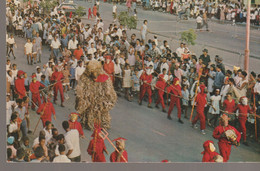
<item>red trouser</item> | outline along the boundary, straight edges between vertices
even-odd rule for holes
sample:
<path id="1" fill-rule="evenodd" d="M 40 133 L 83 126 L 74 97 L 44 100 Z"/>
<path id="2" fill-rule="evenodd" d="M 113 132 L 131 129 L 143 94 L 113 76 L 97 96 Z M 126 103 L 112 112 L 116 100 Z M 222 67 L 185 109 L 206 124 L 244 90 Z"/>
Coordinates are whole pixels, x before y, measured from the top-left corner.
<path id="1" fill-rule="evenodd" d="M 245 119 L 241 118 L 238 119 L 238 120 L 240 124 L 239 131 L 242 132 L 243 136 L 242 134 L 243 137 L 243 140 L 246 141 L 246 117 Z"/>
<path id="2" fill-rule="evenodd" d="M 218 143 L 220 154 L 223 158 L 223 162 L 227 162 L 229 159 L 229 158 L 231 151 L 231 144 L 226 143 L 222 142 L 220 142 Z"/>
<path id="3" fill-rule="evenodd" d="M 40 120 L 42 120 L 43 127 L 45 127 L 45 123 L 46 121 L 50 121 L 51 123 L 51 119 L 47 119 L 45 118 Z"/>
<path id="4" fill-rule="evenodd" d="M 158 90 L 158 98 L 156 104 L 157 106 L 160 102 L 161 103 L 163 110 L 165 107 L 164 101 L 163 94 L 164 96 L 164 91 L 160 90 Z"/>
<path id="5" fill-rule="evenodd" d="M 152 91 L 150 86 L 145 86 L 143 85 L 141 89 L 139 101 L 140 100 L 141 102 L 146 92 L 148 93 L 149 104 L 153 103 L 152 102 L 152 96 L 151 98 L 152 94 Z"/>
<path id="6" fill-rule="evenodd" d="M 35 104 L 37 104 L 39 108 L 40 104 L 41 106 L 41 101 L 40 94 L 38 93 L 33 93 L 32 96 L 32 103 L 33 101 L 32 105 L 32 109 L 35 109 Z"/>
<path id="7" fill-rule="evenodd" d="M 63 87 L 61 83 L 58 83 L 54 85 L 54 101 L 58 100 L 57 99 L 58 91 L 59 90 L 62 104 L 64 101 Z"/>
<path id="8" fill-rule="evenodd" d="M 91 18 L 92 18 L 92 14 L 90 12 L 88 15 L 88 19 Z"/>
<path id="9" fill-rule="evenodd" d="M 197 113 L 195 117 L 192 122 L 193 125 L 197 123 L 196 122 L 198 121 L 199 118 L 200 122 L 200 129 L 203 130 L 204 130 L 206 126 L 205 121 L 205 119 L 204 110 L 202 111 L 197 111 Z"/>
<path id="10" fill-rule="evenodd" d="M 176 104 L 178 112 L 178 118 L 181 118 L 181 110 L 180 99 L 177 97 L 171 97 L 170 108 L 169 106 L 168 115 L 169 117 L 175 105 Z"/>

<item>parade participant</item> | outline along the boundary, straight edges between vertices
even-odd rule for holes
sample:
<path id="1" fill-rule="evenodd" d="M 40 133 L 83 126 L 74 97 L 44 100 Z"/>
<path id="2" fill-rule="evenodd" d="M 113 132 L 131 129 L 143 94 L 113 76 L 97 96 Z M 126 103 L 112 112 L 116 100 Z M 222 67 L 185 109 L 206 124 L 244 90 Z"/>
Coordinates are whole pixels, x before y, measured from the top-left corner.
<path id="1" fill-rule="evenodd" d="M 240 131 L 242 132 L 243 140 L 243 144 L 247 146 L 248 146 L 248 142 L 246 140 L 246 124 L 247 118 L 249 113 L 252 113 L 249 105 L 248 104 L 248 98 L 244 96 L 240 98 L 240 104 L 239 104 L 236 106 L 235 111 L 239 110 L 238 111 L 239 113 L 238 120 L 240 125 L 239 130 Z"/>
<path id="2" fill-rule="evenodd" d="M 158 76 L 158 79 L 156 83 L 156 87 L 158 90 L 158 98 L 156 104 L 156 106 L 154 107 L 159 108 L 158 104 L 161 103 L 162 107 L 162 111 L 166 113 L 164 101 L 163 94 L 164 96 L 164 90 L 167 84 L 168 79 L 168 75 L 166 75 L 166 68 L 163 68 L 163 73 Z"/>
<path id="3" fill-rule="evenodd" d="M 200 121 L 200 127 L 202 134 L 206 134 L 205 131 L 206 126 L 205 121 L 204 109 L 206 104 L 207 104 L 206 96 L 207 96 L 204 91 L 206 87 L 205 86 L 203 83 L 199 88 L 200 88 L 200 93 L 198 93 L 195 101 L 196 103 L 196 107 L 197 105 L 196 109 L 197 113 L 195 117 L 192 122 L 192 126 L 193 128 L 197 128 L 198 127 L 194 124 L 196 124 L 199 118 Z"/>
<path id="4" fill-rule="evenodd" d="M 179 84 L 179 80 L 178 78 L 174 78 L 173 83 L 173 84 L 168 87 L 167 88 L 167 93 L 171 93 L 171 100 L 167 118 L 170 120 L 172 120 L 171 116 L 170 116 L 173 109 L 175 105 L 176 104 L 178 112 L 178 123 L 179 121 L 182 125 L 183 123 L 183 121 L 181 119 L 181 113 L 180 98 L 182 97 L 181 88 Z"/>
<path id="5" fill-rule="evenodd" d="M 109 55 L 103 57 L 106 59 L 106 60 L 103 66 L 104 70 L 110 77 L 113 83 L 114 81 L 114 64 L 111 59 L 111 56 Z"/>
<path id="6" fill-rule="evenodd" d="M 208 140 L 204 142 L 203 145 L 204 151 L 200 154 L 203 154 L 202 162 L 223 162 L 223 160 L 222 156 L 221 156 L 214 150 L 216 149 L 214 145 L 214 142 L 209 140 Z M 220 161 L 219 159 L 220 157 Z"/>
<path id="7" fill-rule="evenodd" d="M 20 99 L 24 97 L 25 95 L 26 97 L 26 90 L 24 84 L 24 76 L 25 72 L 21 70 L 19 70 L 17 74 L 17 79 L 15 81 L 15 91 L 18 95 L 18 99 L 19 97 Z"/>
<path id="8" fill-rule="evenodd" d="M 56 119 L 56 113 L 52 103 L 50 101 L 50 94 L 49 97 L 46 99 L 44 99 L 43 103 L 40 105 L 36 112 L 36 113 L 41 115 L 41 117 L 42 123 L 44 128 L 45 126 L 46 121 L 50 121 L 51 123 L 52 119 L 51 115 L 52 117 L 52 114 L 55 121 Z"/>
<path id="9" fill-rule="evenodd" d="M 147 91 L 148 97 L 148 108 L 152 108 L 151 104 L 152 102 L 152 96 L 151 98 L 152 94 L 151 85 L 152 79 L 152 75 L 151 71 L 147 69 L 145 72 L 143 72 L 139 79 L 140 79 L 141 83 L 141 86 L 139 100 L 139 105 L 142 105 L 142 101 L 145 94 Z"/>
<path id="10" fill-rule="evenodd" d="M 55 67 L 54 71 L 51 77 L 51 80 L 54 84 L 54 104 L 56 104 L 57 99 L 58 91 L 60 92 L 61 102 L 61 107 L 64 107 L 63 102 L 64 102 L 64 98 L 63 89 L 62 83 L 61 79 L 62 80 L 64 76 L 63 76 L 62 72 L 58 71 L 58 69 L 59 68 Z"/>
<path id="11" fill-rule="evenodd" d="M 18 121 L 18 126 L 22 132 L 22 136 L 24 137 L 27 136 L 27 129 L 26 114 L 26 109 L 24 105 L 23 104 L 23 100 L 21 99 L 17 99 L 17 102 L 18 106 L 15 110 L 16 113 L 17 111 Z"/>
<path id="12" fill-rule="evenodd" d="M 111 152 L 110 158 L 110 162 L 128 162 L 128 155 L 126 150 L 125 149 L 125 142 L 127 139 L 120 137 L 118 138 L 113 140 L 113 143 L 115 140 L 116 144 L 116 148 L 117 148 L 119 152 L 119 153 L 115 150 L 112 154 Z"/>
<path id="13" fill-rule="evenodd" d="M 227 115 L 225 114 L 223 114 L 220 118 L 220 125 L 215 128 L 213 132 L 213 136 L 214 138 L 219 140 L 218 144 L 220 153 L 223 158 L 223 162 L 227 162 L 229 159 L 229 158 L 231 151 L 231 146 L 234 145 L 239 145 L 241 134 L 233 127 L 228 124 L 229 119 Z M 228 132 L 232 131 L 232 133 L 231 134 Z"/>
<path id="14" fill-rule="evenodd" d="M 85 137 L 84 134 L 82 127 L 80 122 L 77 121 L 78 119 L 79 114 L 75 113 L 71 113 L 69 116 L 70 118 L 68 122 L 69 122 L 70 129 L 77 129 L 79 133 L 80 137 L 83 137 L 81 138 Z"/>
<path id="15" fill-rule="evenodd" d="M 232 97 L 232 94 L 231 93 L 227 93 L 226 98 L 223 103 L 223 109 L 225 112 L 225 113 L 229 115 L 230 121 L 229 120 L 230 125 L 235 126 L 235 121 L 236 117 L 234 113 L 235 108 L 236 106 L 235 101 Z"/>
<path id="16" fill-rule="evenodd" d="M 87 151 L 90 156 L 92 156 L 92 161 L 95 162 L 106 162 L 105 156 L 104 155 L 104 151 L 108 156 L 108 150 L 107 152 L 106 147 L 104 141 L 100 136 L 99 133 L 101 132 L 101 128 L 96 128 L 91 136 L 92 137 L 94 138 L 90 141 Z"/>
<path id="17" fill-rule="evenodd" d="M 32 94 L 32 104 L 31 109 L 35 111 L 35 106 L 37 103 L 38 107 L 41 105 L 40 91 L 39 90 L 40 86 L 40 82 L 36 80 L 38 79 L 36 77 L 34 74 L 32 77 L 32 81 L 30 85 L 30 90 Z"/>

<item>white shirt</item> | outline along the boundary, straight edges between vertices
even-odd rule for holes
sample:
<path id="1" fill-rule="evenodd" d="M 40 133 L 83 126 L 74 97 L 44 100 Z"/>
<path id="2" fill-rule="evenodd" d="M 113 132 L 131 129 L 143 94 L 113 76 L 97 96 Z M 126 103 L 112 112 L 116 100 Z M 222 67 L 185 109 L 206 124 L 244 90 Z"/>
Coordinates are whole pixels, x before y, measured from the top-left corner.
<path id="1" fill-rule="evenodd" d="M 43 75 L 41 71 L 40 73 L 36 73 L 36 77 L 37 81 L 41 82 L 41 76 Z"/>
<path id="2" fill-rule="evenodd" d="M 53 163 L 64 163 L 71 162 L 71 160 L 65 155 L 60 155 L 56 157 L 55 157 L 53 161 Z"/>
<path id="3" fill-rule="evenodd" d="M 47 143 L 52 137 L 52 133 L 51 129 L 49 133 L 49 130 L 48 132 L 45 128 L 43 129 L 45 133 L 45 138 Z"/>
<path id="4" fill-rule="evenodd" d="M 96 48 L 91 48 L 88 50 L 88 54 L 92 54 L 92 57 L 96 51 Z"/>
<path id="5" fill-rule="evenodd" d="M 7 102 L 6 103 L 6 121 L 7 125 L 10 124 L 10 121 L 12 113 L 12 106 L 16 106 L 16 102 L 14 101 L 9 101 Z"/>
<path id="6" fill-rule="evenodd" d="M 11 133 L 18 129 L 18 127 L 17 122 L 15 123 L 13 123 L 9 125 L 9 127 L 8 132 Z"/>
<path id="7" fill-rule="evenodd" d="M 71 68 L 76 68 L 77 66 L 77 60 L 76 58 L 74 62 L 74 60 L 70 60 L 71 65 L 72 63 Z"/>
<path id="8" fill-rule="evenodd" d="M 176 49 L 176 54 L 179 56 L 177 57 L 181 57 L 181 56 L 184 52 L 184 48 L 179 47 L 179 48 Z"/>
<path id="9" fill-rule="evenodd" d="M 14 38 L 8 38 L 7 42 L 10 44 L 15 44 L 15 42 Z"/>
<path id="10" fill-rule="evenodd" d="M 68 44 L 68 49 L 77 49 L 77 46 L 78 42 L 79 41 L 75 40 L 76 41 L 70 40 Z"/>
<path id="11" fill-rule="evenodd" d="M 163 63 L 162 62 L 160 69 L 162 74 L 163 68 L 167 69 L 166 70 L 166 73 L 168 73 L 169 68 L 169 64 L 168 66 L 167 62 Z"/>
<path id="12" fill-rule="evenodd" d="M 65 136 L 65 140 L 67 147 L 68 145 L 68 150 L 73 150 L 71 154 L 67 157 L 72 158 L 73 158 L 77 157 L 81 155 L 79 140 L 79 133 L 77 129 L 73 129 L 71 130 L 64 135 Z"/>
<path id="13" fill-rule="evenodd" d="M 32 53 L 32 48 L 33 44 L 31 42 L 29 43 L 27 42 L 24 47 L 25 47 L 26 54 L 28 54 Z"/>
<path id="14" fill-rule="evenodd" d="M 116 13 L 117 9 L 117 6 L 115 4 L 113 7 L 113 13 Z"/>
<path id="15" fill-rule="evenodd" d="M 115 64 L 114 67 L 115 74 L 120 74 L 121 76 L 121 70 L 122 72 L 120 65 L 121 64 Z"/>
<path id="16" fill-rule="evenodd" d="M 202 17 L 198 16 L 196 19 L 197 24 L 198 23 L 202 23 Z"/>
<path id="17" fill-rule="evenodd" d="M 84 73 L 85 69 L 85 67 L 81 66 L 83 67 L 78 66 L 75 71 L 75 79 L 78 81 L 79 80 L 81 75 Z"/>
<path id="18" fill-rule="evenodd" d="M 254 87 L 254 92 L 260 94 L 260 82 L 257 82 Z"/>
<path id="19" fill-rule="evenodd" d="M 54 38 L 51 43 L 51 47 L 54 49 L 58 49 L 61 45 L 60 41 L 59 41 L 57 38 L 55 42 Z"/>
<path id="20" fill-rule="evenodd" d="M 7 75 L 8 83 L 9 81 L 11 85 L 14 85 L 14 81 L 15 77 L 14 75 L 10 76 L 7 74 L 6 77 Z"/>

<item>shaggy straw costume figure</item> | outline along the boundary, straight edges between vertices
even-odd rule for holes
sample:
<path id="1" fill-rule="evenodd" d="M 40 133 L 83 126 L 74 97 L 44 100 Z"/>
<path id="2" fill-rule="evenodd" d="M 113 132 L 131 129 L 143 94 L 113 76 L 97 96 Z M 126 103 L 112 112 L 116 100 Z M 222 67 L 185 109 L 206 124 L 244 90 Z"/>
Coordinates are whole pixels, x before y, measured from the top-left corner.
<path id="1" fill-rule="evenodd" d="M 86 68 L 84 73 L 82 74 L 77 86 L 76 91 L 77 96 L 76 97 L 76 103 L 75 108 L 82 118 L 83 123 L 87 129 L 94 130 L 94 122 L 97 123 L 100 117 L 101 128 L 110 129 L 110 122 L 111 118 L 109 112 L 114 106 L 117 100 L 117 96 L 115 91 L 111 80 L 104 70 L 100 62 L 96 61 L 91 61 L 86 64 Z"/>

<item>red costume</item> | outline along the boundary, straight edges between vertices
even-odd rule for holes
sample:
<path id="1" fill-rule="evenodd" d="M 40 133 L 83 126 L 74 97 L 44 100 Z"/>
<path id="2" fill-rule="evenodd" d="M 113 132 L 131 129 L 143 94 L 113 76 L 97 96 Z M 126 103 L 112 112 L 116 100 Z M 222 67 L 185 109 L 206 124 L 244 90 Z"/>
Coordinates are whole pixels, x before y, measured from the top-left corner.
<path id="1" fill-rule="evenodd" d="M 164 98 L 163 99 L 164 92 L 165 86 L 166 88 L 166 83 L 164 79 L 164 75 L 162 74 L 160 74 L 157 82 L 156 83 L 156 87 L 158 90 L 158 98 L 156 104 L 157 106 L 160 102 L 161 104 L 163 109 L 165 109 Z"/>
<path id="2" fill-rule="evenodd" d="M 89 8 L 88 13 L 88 19 L 91 17 L 92 18 L 91 8 Z"/>
<path id="3" fill-rule="evenodd" d="M 61 98 L 61 102 L 63 103 L 64 101 L 64 97 L 63 90 L 62 81 L 61 81 L 64 77 L 62 73 L 62 72 L 55 71 L 52 75 L 51 80 L 54 81 L 55 81 L 54 88 L 54 101 L 58 100 L 57 99 L 58 91 L 59 90 Z"/>
<path id="4" fill-rule="evenodd" d="M 228 113 L 233 113 L 235 109 L 236 105 L 235 107 L 235 102 L 233 98 L 231 102 L 229 102 L 226 98 L 226 101 L 225 99 L 223 103 L 224 111 L 230 112 Z"/>
<path id="5" fill-rule="evenodd" d="M 232 145 L 230 141 L 225 137 L 220 136 L 226 131 L 229 130 L 234 130 L 237 136 L 237 137 L 236 141 L 239 142 L 241 138 L 241 134 L 233 127 L 229 125 L 225 127 L 221 125 L 220 125 L 216 127 L 213 132 L 213 136 L 214 138 L 219 140 L 218 144 L 220 153 L 223 158 L 223 161 L 226 162 L 230 159 L 229 158 L 231 151 L 231 147 Z"/>
<path id="6" fill-rule="evenodd" d="M 18 77 L 15 81 L 15 91 L 18 95 L 19 96 L 18 98 L 22 99 L 25 95 L 26 97 L 26 90 L 24 84 L 24 78 L 21 78 L 21 76 L 25 73 L 21 70 L 19 70 L 17 74 Z"/>
<path id="7" fill-rule="evenodd" d="M 106 151 L 106 147 L 104 141 L 98 134 L 99 134 L 101 130 L 100 129 L 96 129 L 98 130 L 95 130 L 91 136 L 92 137 L 94 138 L 90 141 L 87 151 L 89 155 L 93 156 L 93 163 L 94 162 L 106 162 L 105 156 L 103 152 Z M 93 154 L 93 152 L 95 152 L 94 155 Z"/>
<path id="8" fill-rule="evenodd" d="M 152 102 L 152 96 L 151 98 L 152 94 L 151 85 L 150 85 L 152 81 L 152 75 L 147 75 L 147 73 L 145 72 L 140 76 L 140 80 L 144 83 L 141 86 L 140 92 L 140 96 L 139 98 L 140 102 L 141 102 L 146 92 L 148 93 L 148 99 L 150 105 Z"/>
<path id="9" fill-rule="evenodd" d="M 96 16 L 97 12 L 97 7 L 95 6 L 93 6 L 93 15 Z"/>
<path id="10" fill-rule="evenodd" d="M 240 133 L 241 131 L 243 135 L 243 141 L 246 141 L 246 125 L 247 117 L 248 113 L 251 113 L 251 109 L 250 109 L 249 105 L 238 104 L 236 108 L 235 107 L 235 111 L 238 110 L 239 112 L 238 120 L 240 125 L 239 129 Z M 240 99 L 240 103 L 242 99 L 247 97 L 241 97 Z"/>
<path id="11" fill-rule="evenodd" d="M 202 92 L 198 93 L 198 94 L 196 98 L 196 109 L 197 113 L 195 117 L 192 122 L 192 125 L 196 124 L 196 122 L 197 122 L 199 118 L 200 120 L 200 129 L 203 130 L 206 128 L 205 119 L 204 110 L 205 106 L 207 103 L 206 98 L 206 94 L 204 93 L 205 85 L 201 85 L 200 87 L 200 91 Z"/>
<path id="12" fill-rule="evenodd" d="M 117 151 L 113 151 L 115 152 L 111 153 L 110 158 L 110 162 L 117 162 L 118 151 L 117 153 Z M 123 155 L 126 160 L 127 162 L 128 160 L 128 155 L 126 149 L 123 153 Z M 121 156 L 120 161 L 121 162 L 125 162 L 123 158 Z"/>
<path id="13" fill-rule="evenodd" d="M 35 81 L 37 82 L 31 82 L 29 88 L 32 94 L 32 103 L 33 101 L 32 105 L 32 109 L 35 109 L 35 105 L 37 102 L 38 108 L 41 104 L 41 101 L 39 89 L 41 85 L 39 81 Z M 35 79 L 35 76 L 33 76 L 33 79 Z"/>
<path id="14" fill-rule="evenodd" d="M 69 122 L 70 129 L 77 129 L 78 131 L 80 136 L 84 136 L 84 133 L 81 125 L 80 122 L 77 121 L 79 115 L 76 113 L 72 113 L 69 115 L 70 119 L 68 122 Z"/>
<path id="15" fill-rule="evenodd" d="M 214 144 L 214 142 L 209 140 L 208 140 L 204 142 L 203 145 L 204 151 L 200 154 L 203 154 L 202 162 L 215 162 L 215 157 L 218 155 L 220 155 L 209 147 Z"/>
<path id="16" fill-rule="evenodd" d="M 173 85 L 172 85 L 168 87 L 167 88 L 167 93 L 171 93 L 175 95 L 171 95 L 171 99 L 170 106 L 168 112 L 168 116 L 170 116 L 175 104 L 176 104 L 178 112 L 178 117 L 180 120 L 181 116 L 181 111 L 180 98 L 175 96 L 182 96 L 181 89 L 181 88 L 178 82 L 179 82 L 179 79 L 178 78 L 174 78 Z"/>
<path id="17" fill-rule="evenodd" d="M 50 99 L 47 99 L 47 102 L 43 102 L 39 107 L 37 110 L 38 115 L 39 114 L 42 112 L 43 112 L 43 116 L 42 114 L 41 118 L 43 125 L 43 127 L 45 127 L 45 123 L 46 121 L 50 121 L 51 123 L 52 119 L 52 114 L 55 115 L 55 110 L 52 103 L 51 104 Z"/>
<path id="18" fill-rule="evenodd" d="M 114 75 L 113 77 L 114 69 L 114 64 L 111 60 L 111 57 L 109 56 L 105 56 L 106 60 L 110 60 L 110 62 L 109 63 L 105 62 L 103 66 L 104 71 L 110 76 L 112 82 L 114 82 Z"/>

